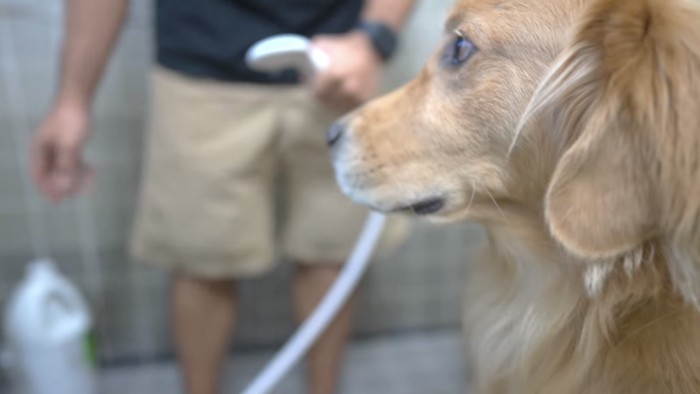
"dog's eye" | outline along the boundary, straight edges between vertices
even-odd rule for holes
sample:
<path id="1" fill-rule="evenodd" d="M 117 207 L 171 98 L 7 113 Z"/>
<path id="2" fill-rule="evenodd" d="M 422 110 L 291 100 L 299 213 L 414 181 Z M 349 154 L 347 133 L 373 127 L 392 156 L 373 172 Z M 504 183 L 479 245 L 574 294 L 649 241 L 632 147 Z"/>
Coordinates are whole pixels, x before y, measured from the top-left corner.
<path id="1" fill-rule="evenodd" d="M 452 42 L 447 46 L 444 58 L 445 63 L 452 66 L 457 66 L 462 64 L 471 58 L 478 49 L 475 44 L 459 33 Z"/>

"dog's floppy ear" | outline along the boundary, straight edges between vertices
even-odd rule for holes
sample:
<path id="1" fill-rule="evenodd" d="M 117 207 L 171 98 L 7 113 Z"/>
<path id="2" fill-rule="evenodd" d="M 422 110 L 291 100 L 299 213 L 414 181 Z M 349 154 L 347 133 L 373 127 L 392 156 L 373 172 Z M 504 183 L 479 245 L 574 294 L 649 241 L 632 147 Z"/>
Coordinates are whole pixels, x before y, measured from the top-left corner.
<path id="1" fill-rule="evenodd" d="M 536 92 L 531 105 L 524 116 L 529 117 L 535 112 L 546 112 L 551 120 L 554 134 L 563 140 L 563 154 L 557 165 L 545 197 L 545 215 L 552 235 L 572 253 L 586 259 L 602 259 L 615 257 L 634 249 L 658 232 L 664 203 L 660 198 L 660 190 L 667 187 L 662 168 L 669 163 L 662 163 L 668 151 L 662 144 L 660 134 L 670 132 L 667 128 L 673 121 L 674 93 L 670 85 L 668 64 L 677 53 L 669 52 L 677 43 L 668 41 L 675 38 L 670 32 L 681 0 L 595 0 L 583 12 L 570 44 Z"/>
<path id="2" fill-rule="evenodd" d="M 602 100 L 589 111 L 584 112 L 586 123 L 575 142 L 566 152 L 558 164 L 545 197 L 545 215 L 551 234 L 571 252 L 583 258 L 594 259 L 610 258 L 632 250 L 652 235 L 657 221 L 656 200 L 649 175 L 650 169 L 644 159 L 645 143 L 634 133 L 640 133 L 640 129 L 627 129 L 633 125 L 620 114 L 601 108 L 607 104 Z"/>

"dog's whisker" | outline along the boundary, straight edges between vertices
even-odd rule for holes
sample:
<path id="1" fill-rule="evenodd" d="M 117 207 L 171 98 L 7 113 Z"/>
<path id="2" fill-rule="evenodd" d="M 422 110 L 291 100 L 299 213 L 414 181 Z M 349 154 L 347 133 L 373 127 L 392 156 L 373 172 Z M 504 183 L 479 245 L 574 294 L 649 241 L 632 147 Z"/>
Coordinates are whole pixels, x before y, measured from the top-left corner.
<path id="1" fill-rule="evenodd" d="M 475 196 L 476 190 L 475 180 L 474 182 L 472 179 L 472 191 L 471 196 L 466 209 L 465 214 L 466 215 L 468 215 L 472 206 L 473 201 Z"/>
<path id="2" fill-rule="evenodd" d="M 509 222 L 507 218 L 499 205 L 491 193 L 488 189 L 489 188 L 484 188 L 484 189 L 499 212 L 502 217 L 506 223 L 510 223 Z"/>

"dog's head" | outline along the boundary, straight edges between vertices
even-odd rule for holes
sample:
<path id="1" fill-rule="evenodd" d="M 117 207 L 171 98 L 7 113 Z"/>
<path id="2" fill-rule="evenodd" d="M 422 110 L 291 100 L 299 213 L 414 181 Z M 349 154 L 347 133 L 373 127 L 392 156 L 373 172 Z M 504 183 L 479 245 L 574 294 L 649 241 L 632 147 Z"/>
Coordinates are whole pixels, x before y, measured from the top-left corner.
<path id="1" fill-rule="evenodd" d="M 585 259 L 606 259 L 630 252 L 652 237 L 697 244 L 700 229 L 700 13 L 691 0 L 462 0 L 456 5 L 446 25 L 444 41 L 420 75 L 402 89 L 370 103 L 341 121 L 330 135 L 338 181 L 345 193 L 356 201 L 383 211 L 408 210 L 437 217 L 485 220 L 500 215 L 498 206 L 519 207 L 542 215 L 552 235 L 573 254 Z"/>
<path id="2" fill-rule="evenodd" d="M 443 217 L 464 217 L 468 209 L 474 215 L 481 213 L 481 201 L 494 199 L 516 194 L 510 187 L 533 189 L 528 183 L 542 180 L 531 172 L 519 170 L 508 153 L 518 123 L 539 81 L 565 43 L 565 33 L 573 12 L 564 1 L 543 0 L 515 1 L 491 0 L 468 0 L 458 2 L 446 24 L 444 37 L 439 49 L 416 79 L 401 89 L 360 109 L 336 126 L 332 133 L 335 166 L 342 189 L 354 200 L 383 211 L 412 210 L 419 214 L 430 214 Z M 537 159 L 522 157 L 531 165 L 541 167 Z"/>

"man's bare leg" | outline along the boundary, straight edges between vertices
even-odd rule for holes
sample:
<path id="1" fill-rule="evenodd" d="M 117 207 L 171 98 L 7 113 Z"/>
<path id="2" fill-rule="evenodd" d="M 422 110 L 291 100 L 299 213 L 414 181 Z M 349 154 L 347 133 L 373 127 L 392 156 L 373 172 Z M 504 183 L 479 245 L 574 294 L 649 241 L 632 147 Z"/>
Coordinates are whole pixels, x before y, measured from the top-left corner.
<path id="1" fill-rule="evenodd" d="M 235 327 L 238 304 L 234 281 L 201 279 L 177 273 L 172 278 L 171 300 L 172 304 L 172 327 L 176 350 L 183 376 L 187 394 L 219 394 L 221 375 Z"/>
<path id="2" fill-rule="evenodd" d="M 336 391 L 339 380 L 344 352 L 351 333 L 352 325 L 352 320 L 356 297 L 353 295 L 350 300 L 340 311 L 335 319 L 311 349 L 307 358 L 308 364 L 308 383 L 311 394 L 330 394 Z M 336 279 L 341 269 L 341 264 L 329 264 L 298 264 L 295 276 L 293 289 L 296 315 L 298 320 L 302 321 L 311 313 Z"/>

